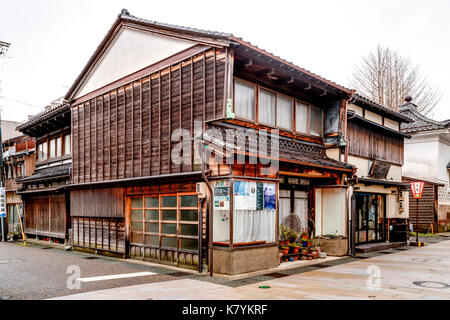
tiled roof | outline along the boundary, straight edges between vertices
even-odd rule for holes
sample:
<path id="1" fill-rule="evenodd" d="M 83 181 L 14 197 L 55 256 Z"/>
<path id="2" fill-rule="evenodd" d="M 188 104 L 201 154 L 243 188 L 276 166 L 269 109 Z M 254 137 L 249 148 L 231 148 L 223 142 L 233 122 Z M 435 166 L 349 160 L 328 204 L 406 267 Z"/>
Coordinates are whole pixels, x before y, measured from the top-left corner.
<path id="1" fill-rule="evenodd" d="M 15 130 L 18 124 L 19 126 L 19 122 L 10 121 L 6 120 L 2 120 L 1 123 L 2 142 L 24 135 L 20 132 Z"/>
<path id="2" fill-rule="evenodd" d="M 368 105 L 376 110 L 391 116 L 392 117 L 403 122 L 409 123 L 414 121 L 414 119 L 404 114 L 391 109 L 384 106 L 358 93 L 354 93 L 356 94 L 354 96 L 356 105 L 359 102 Z"/>
<path id="3" fill-rule="evenodd" d="M 412 103 L 406 103 L 400 107 L 400 112 L 405 115 L 415 120 L 411 123 L 403 123 L 401 126 L 401 130 L 406 133 L 411 133 L 429 131 L 446 129 L 446 128 L 450 127 L 450 120 L 438 121 L 429 118 L 423 115 L 417 111 L 417 106 Z"/>
<path id="4" fill-rule="evenodd" d="M 349 170 L 354 169 L 352 165 L 332 159 L 327 157 L 325 150 L 322 146 L 297 140 L 295 141 L 279 136 L 279 158 L 299 163 L 306 166 L 319 167 L 326 167 Z M 267 154 L 269 157 L 273 156 L 271 149 L 271 139 L 269 135 L 266 139 L 263 135 L 256 135 L 255 140 L 250 140 L 245 134 L 245 128 L 238 127 L 234 132 L 237 141 L 246 141 L 245 146 L 245 150 L 238 150 L 241 144 L 245 145 L 241 142 L 229 147 L 236 149 L 235 152 L 240 153 L 244 152 L 253 153 L 257 151 L 261 154 L 261 150 L 257 150 L 260 143 L 267 146 Z M 209 135 L 204 135 L 203 139 L 212 143 L 221 148 L 221 139 L 214 134 Z M 226 125 L 222 126 L 220 125 L 213 128 L 218 130 L 224 139 L 226 139 Z M 265 139 L 267 141 L 258 141 L 261 139 Z M 233 127 L 229 127 L 230 129 L 234 129 Z M 220 140 L 220 144 L 216 142 Z"/>
<path id="5" fill-rule="evenodd" d="M 58 165 L 60 166 L 49 167 L 37 170 L 35 172 L 33 175 L 23 178 L 18 181 L 19 183 L 34 181 L 44 179 L 62 177 L 70 175 L 71 169 L 71 163 L 67 163 L 69 164 Z"/>
<path id="6" fill-rule="evenodd" d="M 53 116 L 58 113 L 66 110 L 70 110 L 70 105 L 65 102 L 66 101 L 61 98 L 59 98 L 51 103 L 45 110 L 35 115 L 31 118 L 24 122 L 18 125 L 16 129 L 20 131 L 24 131 L 23 130 L 40 122 Z"/>

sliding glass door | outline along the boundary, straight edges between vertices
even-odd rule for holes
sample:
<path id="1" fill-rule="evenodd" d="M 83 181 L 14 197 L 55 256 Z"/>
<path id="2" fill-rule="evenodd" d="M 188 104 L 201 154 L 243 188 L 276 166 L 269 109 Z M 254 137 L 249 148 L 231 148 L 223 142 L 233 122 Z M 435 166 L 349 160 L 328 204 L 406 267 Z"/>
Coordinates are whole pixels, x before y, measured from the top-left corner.
<path id="1" fill-rule="evenodd" d="M 385 195 L 366 193 L 356 193 L 356 203 L 357 217 L 356 224 L 356 243 L 365 243 L 381 241 L 385 240 L 385 229 L 384 225 L 385 207 Z"/>

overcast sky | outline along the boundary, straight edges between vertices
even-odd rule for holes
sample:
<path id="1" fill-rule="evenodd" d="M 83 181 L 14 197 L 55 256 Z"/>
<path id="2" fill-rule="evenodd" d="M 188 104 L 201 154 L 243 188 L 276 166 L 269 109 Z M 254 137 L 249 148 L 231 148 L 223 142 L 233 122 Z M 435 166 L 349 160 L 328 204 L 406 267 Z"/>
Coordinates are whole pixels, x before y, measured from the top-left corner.
<path id="1" fill-rule="evenodd" d="M 433 117 L 439 120 L 450 118 L 450 0 L 413 1 L 385 0 L 275 1 L 215 1 L 211 0 L 203 1 L 98 0 L 0 0 L 0 40 L 12 43 L 7 59 L 0 59 L 1 100 L 2 119 L 24 121 L 28 115 L 38 113 L 51 101 L 64 95 L 84 66 L 123 8 L 127 8 L 132 15 L 161 22 L 230 33 L 326 78 L 348 87 L 354 65 L 378 45 L 389 46 L 419 65 L 430 81 L 441 89 L 443 97 Z"/>

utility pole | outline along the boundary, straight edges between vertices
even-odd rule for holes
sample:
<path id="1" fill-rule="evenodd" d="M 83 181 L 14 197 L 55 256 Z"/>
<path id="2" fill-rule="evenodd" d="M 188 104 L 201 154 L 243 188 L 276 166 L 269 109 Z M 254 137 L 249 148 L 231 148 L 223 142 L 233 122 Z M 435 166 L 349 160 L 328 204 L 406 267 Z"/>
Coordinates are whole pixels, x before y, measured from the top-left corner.
<path id="1" fill-rule="evenodd" d="M 0 177 L 1 175 L 0 182 L 0 215 L 1 225 L 2 241 L 5 242 L 6 240 L 7 230 L 6 211 L 6 204 L 5 181 L 4 169 L 3 152 L 3 145 L 1 125 L 1 105 L 0 108 L 0 158 L 1 156 L 0 163 Z M 0 58 L 5 58 L 7 50 L 10 46 L 10 44 L 6 42 L 0 41 Z M 0 94 L 1 92 L 1 78 L 0 80 Z"/>

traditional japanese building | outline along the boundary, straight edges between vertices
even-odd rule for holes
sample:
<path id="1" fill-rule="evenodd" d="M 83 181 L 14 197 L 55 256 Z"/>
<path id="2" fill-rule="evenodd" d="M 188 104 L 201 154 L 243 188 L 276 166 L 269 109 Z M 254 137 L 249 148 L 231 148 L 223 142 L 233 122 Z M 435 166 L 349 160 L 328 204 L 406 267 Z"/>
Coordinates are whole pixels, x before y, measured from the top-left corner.
<path id="1" fill-rule="evenodd" d="M 22 185 L 16 192 L 21 196 L 25 207 L 25 232 L 27 236 L 31 236 L 37 239 L 63 243 L 68 237 L 68 232 L 70 225 L 69 208 L 68 204 L 69 196 L 67 188 L 71 181 L 71 125 L 70 106 L 60 99 L 53 102 L 42 112 L 32 117 L 27 121 L 19 125 L 16 130 L 36 139 L 36 159 L 34 172 L 29 176 L 15 180 Z"/>
<path id="2" fill-rule="evenodd" d="M 30 176 L 34 173 L 35 165 L 35 139 L 26 135 L 23 135 L 18 132 L 19 136 L 14 137 L 7 140 L 3 140 L 3 163 L 5 174 L 6 212 L 7 210 L 8 233 L 12 235 L 21 234 L 19 217 L 23 217 L 23 201 L 21 196 L 17 194 L 17 190 L 20 190 L 23 186 L 17 181 L 25 177 Z M 15 123 L 14 129 L 19 124 Z"/>
<path id="3" fill-rule="evenodd" d="M 343 158 L 333 159 L 327 156 L 327 149 L 336 148 L 345 154 L 346 118 L 347 102 L 352 96 L 352 91 L 282 59 L 230 34 L 207 31 L 159 23 L 134 17 L 123 10 L 65 97 L 70 105 L 72 114 L 72 182 L 70 189 L 71 242 L 76 247 L 186 267 L 202 269 L 203 264 L 209 265 L 216 272 L 234 274 L 276 267 L 279 263 L 278 242 L 280 225 L 289 214 L 298 220 L 304 232 L 347 236 L 347 182 L 355 171 L 354 167 L 345 163 Z"/>
<path id="4" fill-rule="evenodd" d="M 409 229 L 408 224 L 409 215 L 408 208 L 409 185 L 402 182 L 402 167 L 404 163 L 404 141 L 412 138 L 401 131 L 401 125 L 413 121 L 410 117 L 376 103 L 356 93 L 347 110 L 347 137 L 348 145 L 346 162 L 355 166 L 358 170 L 350 183 L 350 194 L 353 195 L 350 203 L 349 224 L 352 230 L 350 240 L 351 252 L 362 251 L 360 252 L 373 251 L 387 248 L 407 242 Z M 380 245 L 365 245 L 375 243 Z"/>
<path id="5" fill-rule="evenodd" d="M 435 231 L 446 231 L 450 230 L 450 191 L 449 187 L 450 165 L 450 120 L 437 121 L 423 115 L 417 110 L 417 106 L 412 102 L 412 98 L 408 97 L 405 101 L 405 103 L 400 109 L 401 113 L 415 120 L 410 123 L 402 125 L 402 131 L 412 137 L 405 145 L 405 162 L 403 170 L 403 174 L 405 182 L 416 181 L 425 181 L 424 193 L 422 199 L 419 200 L 419 227 L 422 232 L 431 232 L 431 228 Z M 416 200 L 410 204 L 410 209 L 411 223 L 416 231 Z"/>

